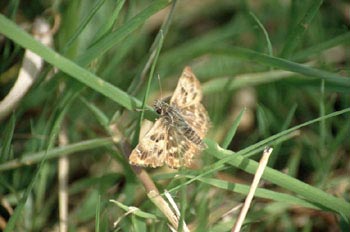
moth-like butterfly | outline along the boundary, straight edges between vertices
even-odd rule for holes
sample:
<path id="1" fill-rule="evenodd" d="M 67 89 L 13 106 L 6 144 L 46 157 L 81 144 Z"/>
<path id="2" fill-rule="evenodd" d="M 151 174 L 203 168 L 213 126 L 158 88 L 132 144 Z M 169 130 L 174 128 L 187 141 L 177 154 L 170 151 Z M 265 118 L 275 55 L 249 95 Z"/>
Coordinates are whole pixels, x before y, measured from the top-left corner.
<path id="1" fill-rule="evenodd" d="M 191 165 L 193 158 L 197 155 L 206 147 L 202 140 L 205 136 L 208 130 L 209 124 L 209 118 L 206 110 L 201 102 L 202 98 L 202 90 L 199 82 L 193 73 L 190 67 L 185 67 L 179 80 L 176 88 L 172 96 L 164 99 L 155 101 L 154 108 L 160 116 L 153 126 L 139 142 L 139 143 L 129 156 L 129 161 L 131 165 L 156 167 L 163 166 L 165 162 L 170 168 L 178 168 L 182 166 L 188 167 Z"/>

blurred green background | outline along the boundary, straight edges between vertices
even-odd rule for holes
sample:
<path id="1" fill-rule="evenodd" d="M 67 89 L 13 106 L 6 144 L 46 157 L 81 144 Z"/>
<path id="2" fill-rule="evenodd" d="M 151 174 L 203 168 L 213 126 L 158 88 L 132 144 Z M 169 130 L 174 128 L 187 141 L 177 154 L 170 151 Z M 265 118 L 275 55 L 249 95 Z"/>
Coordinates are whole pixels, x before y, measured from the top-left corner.
<path id="1" fill-rule="evenodd" d="M 182 217 L 192 231 L 230 231 L 237 216 L 237 211 L 229 211 L 242 202 L 252 179 L 251 166 L 227 162 L 220 164 L 221 153 L 210 145 L 216 143 L 239 154 L 232 160 L 240 158 L 259 160 L 262 148 L 267 144 L 274 148 L 268 166 L 280 172 L 268 172 L 260 187 L 272 191 L 258 193 L 251 207 L 244 225 L 244 231 L 348 231 L 350 210 L 350 145 L 349 94 L 350 86 L 349 51 L 350 37 L 350 3 L 346 1 L 277 1 L 215 1 L 211 0 L 147 1 L 86 0 L 64 1 L 27 1 L 9 0 L 0 2 L 0 98 L 5 99 L 16 81 L 27 49 L 34 51 L 46 62 L 29 90 L 9 114 L 0 115 L 0 172 L 0 229 L 10 231 L 59 231 L 59 169 L 70 166 L 66 177 L 68 196 L 68 231 L 169 231 L 166 218 L 149 199 L 139 179 L 134 173 L 125 157 L 138 140 L 141 102 L 147 97 L 146 103 L 151 107 L 154 100 L 171 94 L 184 67 L 189 65 L 203 85 L 204 101 L 212 122 L 208 137 L 209 150 L 203 153 L 193 170 L 147 169 L 160 191 L 169 190 L 181 210 Z M 52 29 L 48 34 L 53 40 L 52 51 L 37 43 L 30 34 L 34 19 L 44 18 Z M 130 212 L 109 201 L 111 198 L 127 206 L 134 206 L 149 214 L 143 217 Z M 155 112 L 144 109 L 146 119 L 154 120 Z M 217 164 L 220 169 L 212 169 Z"/>

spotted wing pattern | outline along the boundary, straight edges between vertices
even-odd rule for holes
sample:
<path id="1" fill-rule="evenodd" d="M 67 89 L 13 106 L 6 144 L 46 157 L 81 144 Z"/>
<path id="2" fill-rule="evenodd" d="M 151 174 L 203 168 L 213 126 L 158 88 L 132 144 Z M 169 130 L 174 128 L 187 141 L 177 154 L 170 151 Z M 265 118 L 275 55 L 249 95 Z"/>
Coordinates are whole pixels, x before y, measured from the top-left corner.
<path id="1" fill-rule="evenodd" d="M 141 139 L 139 143 L 129 156 L 129 163 L 133 165 L 144 166 L 149 166 L 154 168 L 163 165 L 165 160 L 167 156 L 167 140 L 168 135 L 167 130 L 168 132 L 167 124 L 164 118 L 159 118 L 152 127 L 146 134 L 144 138 Z"/>
<path id="2" fill-rule="evenodd" d="M 199 103 L 200 104 L 197 104 L 191 105 L 187 107 L 181 108 L 180 109 L 181 114 L 190 127 L 194 129 L 200 138 L 203 139 L 205 136 L 209 128 L 209 123 L 210 125 L 208 114 L 206 110 L 203 105 Z"/>
<path id="3" fill-rule="evenodd" d="M 173 105 L 180 107 L 185 107 L 191 105 L 200 103 L 200 102 L 202 98 L 202 94 L 201 90 L 200 83 L 195 76 L 192 71 L 190 67 L 185 67 L 181 76 L 179 79 L 177 86 L 170 100 L 170 104 Z"/>
<path id="4" fill-rule="evenodd" d="M 195 155 L 205 148 L 204 144 L 202 141 L 208 129 L 209 121 L 207 112 L 201 103 L 202 93 L 199 82 L 189 67 L 186 67 L 183 72 L 173 95 L 170 99 L 170 105 L 166 104 L 159 104 L 160 108 L 159 112 L 163 112 L 160 117 L 155 123 L 148 133 L 142 138 L 137 146 L 132 152 L 129 158 L 129 162 L 133 165 L 155 167 L 162 166 L 164 163 L 171 168 L 178 168 L 184 166 L 189 168 Z"/>
<path id="5" fill-rule="evenodd" d="M 203 139 L 208 131 L 209 125 L 209 119 L 207 111 L 201 103 L 202 97 L 202 93 L 200 83 L 195 76 L 192 71 L 190 67 L 186 67 L 183 72 L 179 80 L 178 84 L 170 101 L 170 105 L 178 108 L 181 114 L 190 127 L 194 129 L 197 133 L 200 138 Z"/>
<path id="6" fill-rule="evenodd" d="M 167 156 L 165 160 L 165 162 L 168 166 L 172 168 L 176 168 L 176 169 L 183 166 L 188 167 L 190 167 L 192 163 L 194 155 L 199 153 L 200 149 L 200 146 L 197 146 L 183 135 L 180 130 L 176 129 L 172 130 L 169 130 L 167 148 L 167 152 L 168 150 Z"/>

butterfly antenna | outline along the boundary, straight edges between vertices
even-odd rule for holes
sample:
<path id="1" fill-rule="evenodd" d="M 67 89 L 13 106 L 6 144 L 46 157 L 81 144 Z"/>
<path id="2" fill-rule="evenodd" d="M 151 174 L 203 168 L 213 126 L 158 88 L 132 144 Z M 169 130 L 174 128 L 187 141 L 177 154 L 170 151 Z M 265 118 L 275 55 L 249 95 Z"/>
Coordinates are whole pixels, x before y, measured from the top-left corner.
<path id="1" fill-rule="evenodd" d="M 160 80 L 160 76 L 158 73 L 158 79 L 160 91 L 160 97 L 161 95 L 160 99 L 164 98 L 163 97 L 162 92 L 162 88 Z"/>

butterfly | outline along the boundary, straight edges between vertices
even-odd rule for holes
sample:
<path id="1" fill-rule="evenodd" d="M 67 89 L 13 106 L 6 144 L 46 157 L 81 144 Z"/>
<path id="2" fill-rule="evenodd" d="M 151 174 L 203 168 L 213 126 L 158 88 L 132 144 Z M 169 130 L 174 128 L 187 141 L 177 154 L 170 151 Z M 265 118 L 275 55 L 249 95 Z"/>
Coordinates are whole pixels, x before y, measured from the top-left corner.
<path id="1" fill-rule="evenodd" d="M 154 104 L 154 109 L 160 116 L 154 124 L 131 153 L 129 157 L 129 164 L 140 166 L 157 167 L 162 166 L 165 164 L 171 168 L 190 167 L 194 157 L 207 147 L 202 141 L 208 130 L 210 121 L 206 110 L 201 102 L 202 98 L 202 92 L 200 84 L 190 67 L 185 67 L 180 77 L 176 88 L 172 96 L 160 100 L 156 100 Z"/>

